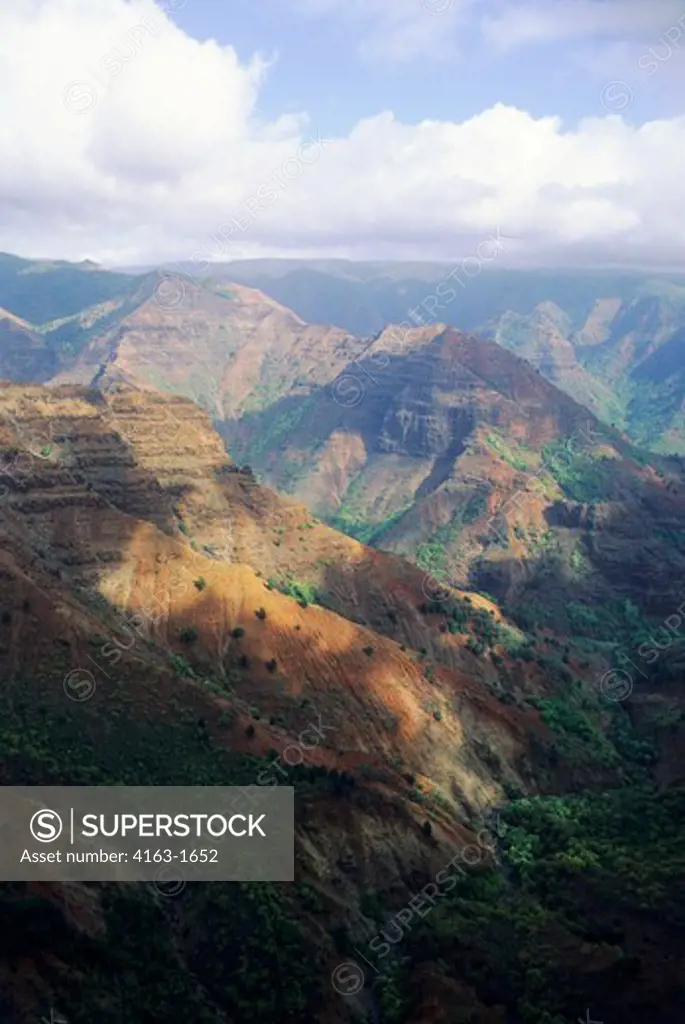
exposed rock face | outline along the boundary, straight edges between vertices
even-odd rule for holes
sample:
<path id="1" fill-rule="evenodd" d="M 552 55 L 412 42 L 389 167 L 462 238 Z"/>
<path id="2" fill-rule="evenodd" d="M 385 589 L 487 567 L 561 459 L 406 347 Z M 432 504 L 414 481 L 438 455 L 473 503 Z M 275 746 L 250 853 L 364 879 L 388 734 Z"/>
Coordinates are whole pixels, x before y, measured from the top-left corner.
<path id="1" fill-rule="evenodd" d="M 524 358 L 547 379 L 597 413 L 602 406 L 596 396 L 597 384 L 578 361 L 574 346 L 569 339 L 571 324 L 569 317 L 553 303 L 542 303 L 529 315 L 510 313 L 504 314 L 483 334 Z"/>
<path id="2" fill-rule="evenodd" d="M 606 422 L 623 423 L 633 440 L 659 451 L 682 452 L 682 406 L 685 386 L 680 371 L 683 358 L 669 368 L 668 383 L 654 371 L 661 359 L 669 363 L 668 350 L 679 346 L 685 315 L 685 290 L 676 286 L 655 286 L 655 294 L 641 294 L 625 301 L 614 298 L 597 299 L 585 320 L 575 327 L 569 318 L 545 302 L 529 314 L 505 313 L 489 326 L 486 335 L 530 361 L 545 377 L 592 410 Z"/>
<path id="3" fill-rule="evenodd" d="M 276 302 L 245 286 L 226 286 L 222 292 L 152 274 L 120 306 L 95 317 L 85 332 L 86 343 L 75 362 L 56 377 L 92 382 L 106 388 L 118 381 L 181 392 L 198 399 L 216 420 L 230 450 L 249 462 L 279 488 L 294 493 L 320 514 L 361 537 L 415 558 L 421 545 L 437 543 L 445 552 L 453 578 L 463 585 L 484 581 L 481 557 L 498 563 L 488 576 L 498 580 L 497 596 L 519 604 L 532 581 L 530 567 L 522 573 L 518 561 L 530 555 L 530 545 L 513 531 L 553 532 L 562 558 L 591 559 L 595 572 L 590 590 L 594 597 L 635 596 L 620 568 L 634 553 L 593 536 L 594 520 L 576 511 L 561 521 L 554 506 L 572 496 L 559 486 L 559 474 L 545 472 L 544 445 L 565 443 L 589 424 L 596 433 L 598 424 L 526 363 L 497 346 L 440 326 L 413 329 L 387 328 L 365 343 L 335 328 L 311 327 Z M 605 485 L 593 487 L 593 503 L 611 501 L 610 519 L 634 520 L 636 503 L 651 503 L 658 530 L 668 529 L 673 515 L 662 485 L 638 466 L 626 467 L 630 456 L 616 432 L 610 431 L 609 449 L 616 444 L 619 460 L 606 463 Z M 518 348 L 547 375 L 566 382 L 574 366 L 571 319 L 557 304 L 540 303 L 531 321 L 508 324 L 523 340 Z M 592 311 L 583 339 L 587 351 L 601 352 L 600 334 L 614 307 L 602 303 Z M 661 609 L 672 600 L 672 587 L 656 579 L 647 589 L 649 610 Z M 555 583 L 567 600 L 578 600 L 584 584 L 571 573 Z M 633 319 L 646 328 L 660 312 L 658 304 L 637 302 Z M 506 537 L 511 558 L 493 547 L 492 516 L 496 516 L 496 536 Z M 546 335 L 548 358 L 532 343 Z M 641 564 L 626 575 L 632 581 L 645 570 Z M 184 439 L 172 428 L 173 441 L 182 451 Z M 579 505 L 590 504 L 581 487 Z M 596 444 L 594 459 L 606 456 Z"/>
<path id="4" fill-rule="evenodd" d="M 91 265 L 25 260 L 3 254 L 0 258 L 0 302 L 16 320 L 0 334 L 0 373 L 11 379 L 88 383 L 117 379 L 185 394 L 203 404 L 219 421 L 265 408 L 287 395 L 302 396 L 311 385 L 333 381 L 345 365 L 353 363 L 352 378 L 341 384 L 338 397 L 349 409 L 374 380 L 382 362 L 359 371 L 358 361 L 380 346 L 367 338 L 380 330 L 387 352 L 416 347 L 416 338 L 439 327 L 407 329 L 406 315 L 443 316 L 453 324 L 491 339 L 528 360 L 542 375 L 597 414 L 602 421 L 624 427 L 633 439 L 660 452 L 683 451 L 683 382 L 675 368 L 667 381 L 651 379 L 652 359 L 682 331 L 685 320 L 685 288 L 682 279 L 620 274 L 549 274 L 496 271 L 478 276 L 456 301 L 421 306 L 452 268 L 435 265 L 392 264 L 362 265 L 341 261 L 318 264 L 241 263 L 214 268 L 212 280 L 199 283 L 181 271 L 135 275 L 109 273 Z M 326 328 L 305 323 L 307 318 L 343 326 Z M 31 335 L 30 345 L 16 345 L 23 330 Z M 384 326 L 402 320 L 402 329 Z"/>
<path id="5" fill-rule="evenodd" d="M 218 280 L 239 281 L 258 287 L 306 319 L 336 324 L 359 335 L 370 335 L 390 323 L 408 323 L 407 318 L 444 319 L 451 325 L 494 340 L 530 361 L 545 377 L 598 415 L 604 422 L 624 426 L 635 441 L 661 451 L 682 452 L 684 427 L 679 404 L 672 407 L 669 395 L 662 417 L 653 417 L 654 402 L 642 387 L 633 387 L 637 368 L 682 328 L 685 321 L 685 278 L 681 275 L 645 275 L 627 273 L 511 271 L 488 267 L 463 289 L 456 285 L 449 300 L 450 275 L 455 269 L 450 265 L 297 261 L 243 261 L 214 268 Z M 675 386 L 681 401 L 684 391 L 681 381 Z"/>
<path id="6" fill-rule="evenodd" d="M 407 387 L 401 390 L 382 421 L 376 448 L 380 452 L 394 452 L 404 455 L 433 459 L 450 451 L 462 450 L 465 442 L 473 427 L 473 413 L 469 410 L 457 409 L 446 406 L 434 405 L 432 401 L 433 396 L 430 388 Z"/>
<path id="7" fill-rule="evenodd" d="M 540 604 L 536 590 L 553 588 L 541 612 L 557 630 L 572 631 L 563 607 L 570 602 L 633 600 L 648 614 L 665 615 L 678 594 L 666 580 L 675 562 L 685 568 L 685 549 L 677 521 L 685 512 L 682 472 L 673 461 L 655 471 L 643 465 L 622 434 L 604 426 L 524 362 L 498 346 L 446 328 L 403 333 L 389 328 L 374 341 L 363 358 L 347 367 L 330 389 L 314 390 L 306 397 L 223 426 L 229 447 L 246 454 L 275 487 L 288 487 L 330 521 L 382 547 L 408 555 L 450 579 L 494 593 L 512 608 Z M 353 376 L 359 386 L 354 405 L 347 407 L 340 399 L 339 383 Z M 639 536 L 649 537 L 650 563 L 642 557 Z M 280 418 L 287 415 L 293 426 L 279 434 Z"/>
<path id="8" fill-rule="evenodd" d="M 162 607 L 146 636 L 163 654 L 181 620 L 198 630 L 197 650 L 222 674 L 232 626 L 244 621 L 248 632 L 242 647 L 265 661 L 274 656 L 286 674 L 274 690 L 267 672 L 251 677 L 244 694 L 277 706 L 284 687 L 325 701 L 328 686 L 335 686 L 338 700 L 353 702 L 340 722 L 336 748 L 397 751 L 402 735 L 417 750 L 421 702 L 430 687 L 408 654 L 401 653 L 396 640 L 431 646 L 444 669 L 447 690 L 469 702 L 467 679 L 485 679 L 472 657 L 421 615 L 423 573 L 398 558 L 378 554 L 310 519 L 301 505 L 283 502 L 230 463 L 205 414 L 188 401 L 124 389 L 106 396 L 68 386 L 55 389 L 0 389 L 1 444 L 6 457 L 1 468 L 5 491 L 1 512 L 7 570 L 26 573 L 30 582 L 52 578 L 46 598 L 86 603 L 80 618 L 88 620 L 86 595 L 102 595 L 113 609 L 140 614 L 149 600 Z M 294 601 L 265 589 L 253 567 L 268 575 L 290 575 L 331 589 L 330 600 L 346 617 L 376 621 L 388 639 L 322 608 L 300 609 Z M 416 765 L 424 774 L 440 774 L 441 748 L 432 743 L 428 729 L 424 754 L 435 766 Z M 178 577 L 193 573 L 208 580 L 207 593 L 175 585 Z M 513 756 L 523 734 L 525 714 L 508 740 Z M 484 799 L 489 782 L 467 782 L 476 801 Z M 490 697 L 485 703 L 495 717 L 488 728 L 499 731 L 500 708 Z M 24 655 L 14 646 L 10 654 L 32 665 L 40 647 Z M 482 714 L 480 696 L 468 713 L 473 727 Z M 267 612 L 265 624 L 249 624 L 260 604 Z M 370 662 L 361 649 L 369 643 L 379 655 Z M 352 708 L 357 702 L 367 708 L 358 722 Z M 396 724 L 387 730 L 381 724 L 388 716 Z M 395 608 L 392 624 L 383 609 Z"/>
<path id="9" fill-rule="evenodd" d="M 99 329 L 82 350 L 77 360 L 55 378 L 55 384 L 72 380 L 90 384 L 105 366 L 105 381 L 127 380 L 142 386 L 180 393 L 199 402 L 218 419 L 230 418 L 251 407 L 258 408 L 278 399 L 298 382 L 326 380 L 360 351 L 364 345 L 340 329 L 306 324 L 294 314 L 256 290 L 240 285 L 231 285 L 219 293 L 196 285 L 189 279 L 154 274 L 145 280 L 127 302 L 126 314 L 106 329 Z M 326 366 L 322 354 L 331 358 Z"/>

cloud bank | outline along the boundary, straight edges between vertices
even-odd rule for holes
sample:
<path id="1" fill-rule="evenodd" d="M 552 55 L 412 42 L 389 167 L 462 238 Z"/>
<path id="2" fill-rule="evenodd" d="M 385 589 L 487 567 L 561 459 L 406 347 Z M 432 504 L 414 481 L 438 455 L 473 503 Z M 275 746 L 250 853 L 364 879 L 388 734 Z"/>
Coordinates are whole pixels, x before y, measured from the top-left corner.
<path id="1" fill-rule="evenodd" d="M 188 37 L 150 0 L 17 0 L 0 9 L 0 121 L 4 151 L 0 171 L 0 248 L 24 254 L 133 265 L 170 259 L 227 259 L 275 255 L 450 259 L 466 255 L 496 230 L 508 240 L 507 258 L 522 264 L 559 262 L 685 265 L 680 213 L 685 197 L 685 115 L 635 126 L 623 118 L 628 111 L 598 95 L 597 114 L 572 131 L 554 117 L 539 118 L 500 103 L 459 124 L 440 120 L 405 125 L 388 110 L 359 122 L 346 137 L 326 139 L 324 128 L 289 114 L 267 124 L 255 116 L 259 92 L 269 68 L 260 56 L 242 63 L 233 48 Z"/>

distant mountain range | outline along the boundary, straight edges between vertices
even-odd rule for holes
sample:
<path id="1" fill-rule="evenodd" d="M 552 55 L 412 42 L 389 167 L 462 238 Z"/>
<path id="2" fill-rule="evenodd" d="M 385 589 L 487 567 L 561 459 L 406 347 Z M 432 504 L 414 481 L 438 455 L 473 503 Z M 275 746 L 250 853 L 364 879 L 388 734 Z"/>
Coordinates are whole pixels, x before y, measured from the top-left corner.
<path id="1" fill-rule="evenodd" d="M 181 283 L 167 286 L 170 298 L 183 287 L 193 291 L 199 282 L 223 297 L 235 284 L 258 290 L 306 323 L 333 326 L 360 340 L 373 338 L 390 323 L 417 326 L 444 323 L 494 341 L 528 360 L 543 376 L 596 413 L 604 421 L 626 431 L 637 443 L 659 452 L 685 453 L 685 394 L 683 338 L 685 327 L 685 275 L 606 271 L 513 271 L 483 264 L 482 269 L 464 264 L 472 277 L 459 266 L 436 263 L 357 263 L 345 260 L 258 260 L 214 264 L 201 279 L 196 265 L 188 262 L 168 266 L 163 272 Z M 108 272 L 90 263 L 75 265 L 61 262 L 33 261 L 0 255 L 0 304 L 46 340 L 45 380 L 72 360 L 87 335 L 83 328 L 101 321 L 97 336 L 107 327 L 102 317 L 110 311 L 113 325 L 145 294 L 145 279 L 151 296 L 155 289 L 154 267 L 131 273 Z M 10 360 L 0 372 L 15 380 L 18 367 Z M 29 379 L 34 379 L 33 360 L 25 367 Z M 174 307 L 164 299 L 160 304 L 169 313 Z"/>
<path id="2" fill-rule="evenodd" d="M 185 395 L 209 411 L 231 452 L 279 489 L 297 496 L 331 523 L 362 540 L 402 553 L 432 572 L 491 593 L 509 609 L 526 607 L 539 621 L 562 631 L 578 631 L 576 604 L 615 608 L 626 597 L 645 610 L 667 611 L 672 592 L 657 567 L 678 565 L 685 552 L 679 518 L 680 464 L 652 456 L 653 470 L 628 435 L 656 448 L 685 451 L 681 421 L 685 388 L 682 354 L 685 319 L 685 283 L 615 275 L 482 273 L 446 311 L 485 324 L 480 338 L 453 330 L 448 324 L 388 327 L 374 335 L 356 335 L 343 327 L 313 324 L 252 285 L 224 279 L 224 268 L 199 285 L 178 270 L 114 276 L 91 265 L 36 264 L 7 257 L 0 264 L 0 302 L 50 313 L 49 322 L 28 322 L 13 310 L 0 317 L 0 374 L 8 378 L 106 388 L 117 383 Z M 289 270 L 268 261 L 228 268 L 231 278 L 252 276 L 285 298 L 298 280 L 322 310 L 336 289 L 356 289 L 366 315 L 382 294 L 400 312 L 436 290 L 435 280 L 391 279 L 382 265 L 326 264 L 326 271 L 304 267 Z M 559 462 L 560 447 L 588 423 L 594 440 L 575 453 L 569 466 Z M 644 567 L 638 539 L 641 533 L 672 548 Z M 85 294 L 95 301 L 80 310 L 73 307 Z M 539 600 L 552 580 L 555 600 Z M 35 282 L 31 294 L 21 291 L 26 278 Z M 488 529 L 495 516 L 501 524 L 496 536 Z M 506 504 L 523 492 L 512 515 Z M 421 268 L 427 279 L 444 268 Z"/>
<path id="3" fill-rule="evenodd" d="M 682 336 L 685 329 L 685 275 L 651 275 L 605 271 L 514 271 L 485 266 L 471 278 L 458 267 L 442 264 L 356 264 L 343 261 L 263 261 L 218 265 L 211 270 L 213 281 L 239 280 L 269 294 L 310 322 L 332 323 L 360 336 L 373 336 L 390 323 L 423 324 L 442 322 L 493 340 L 527 359 L 549 380 L 597 413 L 604 421 L 625 429 L 637 442 L 659 451 L 685 452 L 685 428 Z M 651 358 L 668 342 L 669 356 L 655 361 Z"/>

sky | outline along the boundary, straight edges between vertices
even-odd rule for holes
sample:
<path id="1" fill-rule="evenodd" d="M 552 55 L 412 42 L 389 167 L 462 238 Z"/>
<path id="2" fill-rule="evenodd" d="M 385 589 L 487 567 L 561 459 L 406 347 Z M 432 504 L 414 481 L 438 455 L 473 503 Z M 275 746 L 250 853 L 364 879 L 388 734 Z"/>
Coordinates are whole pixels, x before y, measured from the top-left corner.
<path id="1" fill-rule="evenodd" d="M 214 260 L 275 256 L 453 260 L 473 254 L 491 238 L 501 239 L 502 262 L 522 266 L 604 266 L 685 267 L 685 0 L 139 0 L 13 0 L 0 6 L 0 249 L 30 257 L 91 259 L 112 267 L 184 260 L 203 270 Z"/>

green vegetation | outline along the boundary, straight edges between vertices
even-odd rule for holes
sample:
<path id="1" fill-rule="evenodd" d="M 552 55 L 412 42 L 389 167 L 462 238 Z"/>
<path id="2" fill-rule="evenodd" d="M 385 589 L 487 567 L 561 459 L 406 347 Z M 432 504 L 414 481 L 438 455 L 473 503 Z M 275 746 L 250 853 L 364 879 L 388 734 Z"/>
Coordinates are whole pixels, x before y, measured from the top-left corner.
<path id="1" fill-rule="evenodd" d="M 79 314 L 88 307 L 119 298 L 140 280 L 133 275 L 107 271 L 91 266 L 80 265 L 63 261 L 41 260 L 30 260 L 2 253 L 0 257 L 0 288 L 3 298 L 3 306 L 16 315 L 35 325 L 43 325 Z"/>
<path id="2" fill-rule="evenodd" d="M 570 555 L 569 564 L 574 575 L 581 578 L 590 574 L 592 570 L 591 563 L 579 548 L 574 548 Z"/>
<path id="3" fill-rule="evenodd" d="M 635 604 L 628 599 L 617 601 L 606 601 L 601 604 L 588 604 L 576 602 L 569 602 L 567 608 L 568 619 L 574 634 L 618 643 L 627 642 L 632 646 L 636 646 L 648 636 L 649 624 Z"/>
<path id="4" fill-rule="evenodd" d="M 170 660 L 175 673 L 183 677 L 194 678 L 195 673 L 192 667 L 186 658 L 182 655 L 172 654 Z"/>
<path id="5" fill-rule="evenodd" d="M 257 465 L 264 454 L 276 450 L 293 435 L 300 422 L 313 405 L 315 396 L 311 395 L 287 408 L 279 410 L 278 402 L 283 390 L 277 387 L 265 388 L 256 386 L 247 402 L 248 422 L 250 413 L 265 410 L 259 421 L 259 429 L 251 433 L 249 444 L 241 449 L 240 456 Z M 267 407 L 274 406 L 273 410 Z"/>
<path id="6" fill-rule="evenodd" d="M 414 558 L 419 567 L 429 573 L 442 573 L 447 569 L 449 562 L 449 548 L 458 543 L 462 531 L 464 526 L 474 522 L 487 512 L 487 494 L 482 491 L 468 493 L 463 503 L 456 508 L 449 523 L 432 534 L 428 540 L 417 547 Z"/>
<path id="7" fill-rule="evenodd" d="M 366 544 L 377 544 L 403 517 L 411 506 L 411 503 L 407 503 L 386 518 L 378 520 L 371 521 L 369 515 L 358 508 L 351 506 L 345 502 L 339 508 L 335 514 L 328 519 L 329 525 Z"/>
<path id="8" fill-rule="evenodd" d="M 283 396 L 287 388 L 288 382 L 284 380 L 269 380 L 269 367 L 263 364 L 262 371 L 264 378 L 256 383 L 244 405 L 245 413 L 255 413 L 268 410 L 270 406 L 276 405 Z M 279 428 L 278 433 L 271 434 L 274 438 L 282 436 L 282 432 Z"/>
<path id="9" fill-rule="evenodd" d="M 441 573 L 445 571 L 447 564 L 447 552 L 443 544 L 435 540 L 431 540 L 419 545 L 416 550 L 415 561 L 419 567 L 428 573 L 434 572 Z"/>
<path id="10" fill-rule="evenodd" d="M 554 591 L 544 591 L 544 596 L 539 598 L 532 594 L 515 606 L 505 606 L 505 610 L 524 629 L 532 633 L 541 629 L 549 628 L 563 630 L 573 635 L 576 646 L 590 652 L 610 646 L 618 648 L 622 645 L 634 651 L 661 623 L 648 621 L 635 604 L 628 599 L 615 599 L 605 598 L 602 602 L 576 601 L 556 601 Z M 575 561 L 571 555 L 571 567 L 583 578 L 589 570 L 587 562 L 581 553 Z M 549 582 L 554 579 L 554 571 L 538 580 L 540 590 L 545 579 Z"/>
<path id="11" fill-rule="evenodd" d="M 575 763 L 596 762 L 607 767 L 617 766 L 621 760 L 619 753 L 606 737 L 584 703 L 581 695 L 578 691 L 572 690 L 563 696 L 550 698 L 529 698 L 529 702 L 539 709 L 543 720 L 559 735 L 554 755 L 566 758 Z"/>
<path id="12" fill-rule="evenodd" d="M 586 504 L 598 503 L 610 499 L 614 489 L 615 469 L 614 460 L 606 456 L 597 456 L 587 450 L 575 453 L 569 451 L 567 442 L 560 441 L 543 446 L 543 463 L 545 470 L 551 474 L 562 490 L 571 500 Z"/>
<path id="13" fill-rule="evenodd" d="M 451 634 L 458 635 L 470 634 L 466 646 L 479 656 L 487 650 L 502 647 L 505 653 L 511 657 L 530 660 L 530 651 L 534 643 L 533 638 L 507 625 L 500 624 L 489 609 L 474 609 L 469 599 L 459 599 L 443 602 L 437 601 L 424 604 L 421 609 L 424 614 L 444 616 L 447 629 Z"/>
<path id="14" fill-rule="evenodd" d="M 294 598 L 304 607 L 310 604 L 324 604 L 327 596 L 312 584 L 297 579 L 291 572 L 279 579 L 270 578 L 267 583 L 268 589 L 275 589 L 287 596 Z"/>
<path id="15" fill-rule="evenodd" d="M 13 956 L 41 957 L 43 973 L 70 1024 L 89 1024 L 94 1018 L 107 1024 L 141 1024 L 160 1019 L 176 1024 L 216 1024 L 218 1006 L 228 1020 L 291 1024 L 320 1019 L 320 1005 L 327 992 L 320 934 L 309 934 L 298 907 L 296 885 L 195 883 L 173 898 L 160 897 L 152 885 L 91 886 L 93 899 L 100 901 L 107 926 L 104 932 L 77 931 L 55 903 L 26 895 L 23 885 L 0 884 L 0 912 Z M 35 701 L 31 685 L 21 681 L 0 691 L 0 785 L 254 785 L 272 760 L 211 746 L 204 722 L 178 702 L 175 725 L 166 724 L 155 709 L 134 719 L 116 680 L 109 685 L 106 712 L 98 719 L 98 710 L 63 700 L 62 693 Z M 340 798 L 354 792 L 353 777 L 298 765 L 284 766 L 285 784 L 295 785 L 299 798 L 318 789 Z M 318 907 L 313 893 L 309 898 L 310 912 Z M 225 713 L 221 724 L 230 725 L 233 717 Z M 187 929 L 181 944 L 177 926 Z M 79 966 L 65 973 L 63 963 Z"/>
<path id="16" fill-rule="evenodd" d="M 494 429 L 486 436 L 486 441 L 490 448 L 509 465 L 518 470 L 523 472 L 531 469 L 535 465 L 536 456 L 534 452 L 521 444 L 514 445 L 504 438 L 500 432 Z"/>
<path id="17" fill-rule="evenodd" d="M 598 1020 L 620 1019 L 620 1005 L 635 1006 L 635 985 L 643 952 L 641 932 L 645 925 L 660 935 L 655 944 L 668 956 L 669 940 L 681 943 L 685 924 L 685 835 L 680 824 L 685 818 L 685 791 L 660 793 L 644 782 L 618 790 L 595 794 L 517 799 L 501 812 L 500 866 L 484 867 L 456 878 L 452 891 L 405 937 L 403 948 L 415 965 L 440 963 L 449 977 L 456 968 L 484 1003 L 506 1005 L 510 1016 L 524 1024 L 567 1024 L 591 1005 Z M 651 994 L 641 990 L 641 1011 L 663 1020 L 665 989 Z M 685 993 L 682 978 L 671 992 L 672 1020 Z M 411 982 L 405 971 L 400 995 L 411 1002 Z"/>

